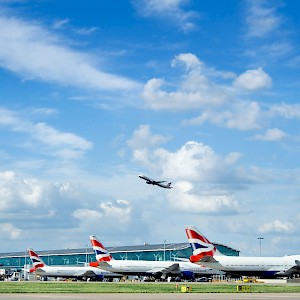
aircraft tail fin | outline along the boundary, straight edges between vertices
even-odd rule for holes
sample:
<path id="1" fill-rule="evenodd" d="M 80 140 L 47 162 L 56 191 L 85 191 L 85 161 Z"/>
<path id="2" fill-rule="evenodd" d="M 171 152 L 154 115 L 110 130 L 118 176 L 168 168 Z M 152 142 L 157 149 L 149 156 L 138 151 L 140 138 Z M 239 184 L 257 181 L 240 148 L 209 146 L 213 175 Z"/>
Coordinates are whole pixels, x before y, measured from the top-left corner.
<path id="1" fill-rule="evenodd" d="M 97 261 L 110 261 L 112 260 L 112 256 L 111 255 L 106 249 L 100 242 L 96 236 L 91 235 L 90 238 L 91 243 L 96 256 Z"/>
<path id="2" fill-rule="evenodd" d="M 190 261 L 194 263 L 203 260 L 207 261 L 209 260 L 213 261 L 212 257 L 216 254 L 217 255 L 222 255 L 210 241 L 194 226 L 186 226 L 185 230 L 190 244 L 193 251 L 193 255 L 191 256 L 190 257 Z"/>
<path id="3" fill-rule="evenodd" d="M 34 272 L 36 269 L 41 268 L 46 266 L 46 264 L 44 262 L 35 251 L 32 250 L 34 249 L 29 248 L 28 251 L 28 253 L 32 262 L 33 266 L 33 267 L 34 268 L 30 269 L 30 273 Z"/>

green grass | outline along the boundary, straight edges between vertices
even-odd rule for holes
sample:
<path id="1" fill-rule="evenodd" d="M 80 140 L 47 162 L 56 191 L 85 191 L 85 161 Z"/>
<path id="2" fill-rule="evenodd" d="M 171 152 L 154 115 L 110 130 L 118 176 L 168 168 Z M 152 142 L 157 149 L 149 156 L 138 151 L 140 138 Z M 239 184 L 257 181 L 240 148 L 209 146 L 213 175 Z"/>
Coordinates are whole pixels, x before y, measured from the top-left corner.
<path id="1" fill-rule="evenodd" d="M 88 282 L 0 282 L 0 293 L 176 293 L 181 292 L 180 289 L 183 286 L 189 286 L 193 288 L 191 292 L 196 293 L 236 293 L 236 284 L 220 284 L 210 283 L 206 284 L 188 283 L 182 283 L 178 284 L 178 290 L 175 283 L 110 283 Z M 300 293 L 300 286 L 290 285 L 273 285 L 253 284 L 251 287 L 251 292 L 260 293 Z"/>

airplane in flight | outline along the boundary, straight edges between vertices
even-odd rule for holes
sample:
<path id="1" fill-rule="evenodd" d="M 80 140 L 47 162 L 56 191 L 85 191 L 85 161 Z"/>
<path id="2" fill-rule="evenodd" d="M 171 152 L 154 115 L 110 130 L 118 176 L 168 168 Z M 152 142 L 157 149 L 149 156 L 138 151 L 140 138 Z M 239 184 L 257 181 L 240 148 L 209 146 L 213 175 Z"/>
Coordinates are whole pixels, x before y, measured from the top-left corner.
<path id="1" fill-rule="evenodd" d="M 146 183 L 149 184 L 160 186 L 160 187 L 170 189 L 172 188 L 171 183 L 172 182 L 168 182 L 167 184 L 164 183 L 168 181 L 157 181 L 153 180 L 146 176 L 142 174 L 138 176 L 141 177 L 139 178 L 146 180 Z"/>
<path id="2" fill-rule="evenodd" d="M 300 274 L 300 255 L 294 255 L 279 257 L 251 257 L 229 256 L 221 254 L 211 242 L 194 226 L 186 226 L 185 229 L 189 242 L 193 251 L 193 255 L 190 258 L 190 262 L 202 265 L 209 268 L 212 268 L 223 271 L 229 274 L 241 276 L 259 276 L 265 278 L 287 277 L 291 277 L 295 274 Z"/>
<path id="3" fill-rule="evenodd" d="M 98 267 L 111 272 L 115 272 L 126 275 L 151 276 L 158 278 L 176 277 L 179 276 L 185 279 L 192 279 L 195 277 L 202 275 L 212 275 L 217 274 L 224 275 L 225 273 L 214 269 L 208 268 L 191 263 L 192 262 L 158 261 L 132 260 L 114 260 L 112 256 L 100 242 L 96 236 L 90 236 L 90 240 L 96 255 L 97 262 L 91 262 L 89 266 Z"/>
<path id="4" fill-rule="evenodd" d="M 33 265 L 33 268 L 29 270 L 30 273 L 34 273 L 43 277 L 59 277 L 74 278 L 83 279 L 87 280 L 88 278 L 101 281 L 105 278 L 120 277 L 124 276 L 123 275 L 93 267 L 89 266 L 85 267 L 86 266 L 47 266 L 44 262 L 35 251 L 30 248 L 29 247 L 28 252 Z"/>

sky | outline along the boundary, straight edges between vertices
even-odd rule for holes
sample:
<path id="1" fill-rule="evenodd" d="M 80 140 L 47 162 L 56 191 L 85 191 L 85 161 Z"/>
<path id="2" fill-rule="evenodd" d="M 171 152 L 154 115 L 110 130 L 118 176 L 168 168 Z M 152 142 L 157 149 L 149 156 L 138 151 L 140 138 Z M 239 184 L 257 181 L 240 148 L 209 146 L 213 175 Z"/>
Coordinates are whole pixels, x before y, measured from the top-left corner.
<path id="1" fill-rule="evenodd" d="M 209 240 L 227 245 L 241 251 L 242 256 L 258 256 L 260 249 L 258 237 L 262 237 L 262 256 L 276 256 L 300 253 L 300 131 L 300 59 L 299 20 L 300 2 L 290 0 L 258 1 L 218 0 L 126 0 L 122 1 L 62 0 L 0 0 L 0 252 L 21 251 L 29 247 L 39 250 L 82 248 L 89 244 L 89 235 L 96 235 L 105 246 L 116 246 L 187 242 L 184 225 L 195 225 Z M 144 174 L 153 179 L 172 181 L 172 190 L 146 184 L 138 174 Z"/>

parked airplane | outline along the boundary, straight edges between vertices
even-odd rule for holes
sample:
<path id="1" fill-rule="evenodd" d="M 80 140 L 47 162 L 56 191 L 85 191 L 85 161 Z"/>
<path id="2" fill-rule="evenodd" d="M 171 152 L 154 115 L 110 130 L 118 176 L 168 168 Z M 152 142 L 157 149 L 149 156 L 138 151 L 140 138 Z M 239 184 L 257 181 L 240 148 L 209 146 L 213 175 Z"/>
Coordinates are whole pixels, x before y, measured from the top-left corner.
<path id="1" fill-rule="evenodd" d="M 163 188 L 168 188 L 168 189 L 172 188 L 171 186 L 171 182 L 170 182 L 166 184 L 163 183 L 167 181 L 157 181 L 153 180 L 142 174 L 138 176 L 141 177 L 139 178 L 146 180 L 146 183 L 149 184 L 155 185 L 159 186 Z"/>
<path id="2" fill-rule="evenodd" d="M 134 260 L 114 260 L 111 255 L 95 236 L 90 236 L 90 240 L 96 255 L 97 262 L 91 262 L 90 266 L 103 268 L 102 269 L 127 275 L 154 276 L 152 277 L 160 278 L 175 277 L 180 276 L 185 279 L 191 279 L 195 277 L 195 275 L 198 276 L 218 274 L 224 274 L 226 273 L 211 269 L 188 262 L 156 261 Z"/>
<path id="3" fill-rule="evenodd" d="M 190 257 L 190 261 L 207 267 L 220 270 L 230 274 L 242 276 L 242 275 L 251 276 L 258 276 L 266 278 L 283 277 L 291 277 L 295 274 L 300 274 L 300 255 L 295 255 L 279 257 L 251 257 L 229 256 L 222 255 L 210 241 L 194 226 L 187 226 L 185 228 L 188 239 L 193 251 L 193 255 Z"/>
<path id="4" fill-rule="evenodd" d="M 86 267 L 82 266 L 50 266 L 46 265 L 42 259 L 38 255 L 36 252 L 29 248 L 28 252 L 33 265 L 33 268 L 29 272 L 34 273 L 43 277 L 65 277 L 69 278 L 88 279 L 88 278 L 96 280 L 102 280 L 105 278 L 117 277 L 121 277 L 124 275 L 113 273 L 108 271 L 93 267 L 89 266 Z"/>

